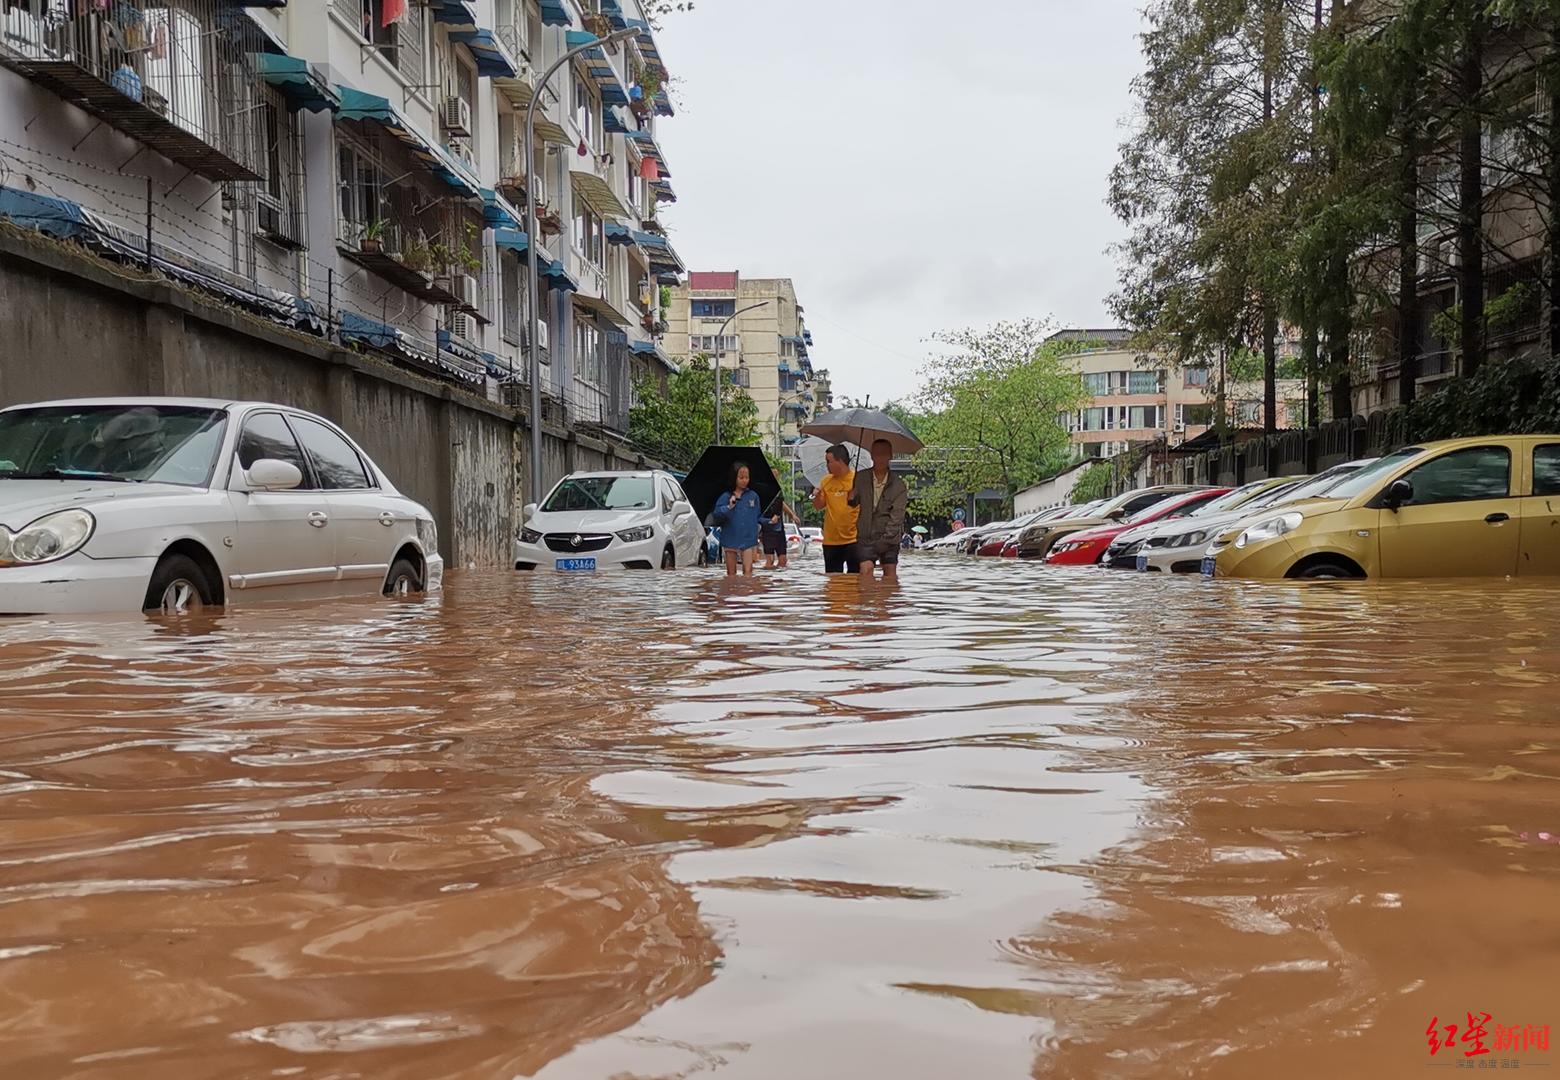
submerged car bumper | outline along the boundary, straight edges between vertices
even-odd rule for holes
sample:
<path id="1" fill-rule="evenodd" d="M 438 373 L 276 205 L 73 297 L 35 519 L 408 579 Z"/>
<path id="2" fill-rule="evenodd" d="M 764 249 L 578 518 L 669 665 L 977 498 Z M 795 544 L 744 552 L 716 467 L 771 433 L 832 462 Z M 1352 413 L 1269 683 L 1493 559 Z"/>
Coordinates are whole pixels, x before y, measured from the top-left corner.
<path id="1" fill-rule="evenodd" d="M 1148 548 L 1139 553 L 1147 556 L 1143 570 L 1168 573 L 1193 574 L 1199 573 L 1202 559 L 1208 548 L 1207 542 L 1194 545 L 1176 548 Z"/>
<path id="2" fill-rule="evenodd" d="M 94 559 L 78 553 L 64 559 L 34 566 L 0 567 L 0 614 L 17 615 L 135 612 L 142 610 L 151 576 L 158 560 L 154 558 Z"/>
<path id="3" fill-rule="evenodd" d="M 527 544 L 522 541 L 515 544 L 515 570 L 558 570 L 560 560 L 594 559 L 596 570 L 639 569 L 655 569 L 660 567 L 663 553 L 669 542 L 666 537 L 658 535 L 648 540 L 626 543 L 614 537 L 607 547 L 593 551 L 554 551 L 545 544 Z"/>

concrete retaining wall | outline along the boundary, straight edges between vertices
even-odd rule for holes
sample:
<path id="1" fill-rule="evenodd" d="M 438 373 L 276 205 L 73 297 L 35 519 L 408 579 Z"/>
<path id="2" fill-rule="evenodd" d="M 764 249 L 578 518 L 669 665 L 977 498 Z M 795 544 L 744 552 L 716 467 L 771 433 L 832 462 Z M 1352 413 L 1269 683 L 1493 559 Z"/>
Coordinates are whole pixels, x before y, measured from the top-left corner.
<path id="1" fill-rule="evenodd" d="M 381 360 L 290 331 L 193 291 L 90 256 L 71 246 L 8 228 L 0 230 L 0 406 L 68 397 L 145 395 L 194 396 L 269 401 L 302 408 L 332 419 L 355 438 L 405 493 L 428 506 L 439 522 L 442 554 L 454 565 L 508 565 L 519 505 L 527 497 L 529 435 L 526 414 Z M 651 465 L 620 443 L 543 426 L 545 483 L 576 469 L 623 469 Z"/>

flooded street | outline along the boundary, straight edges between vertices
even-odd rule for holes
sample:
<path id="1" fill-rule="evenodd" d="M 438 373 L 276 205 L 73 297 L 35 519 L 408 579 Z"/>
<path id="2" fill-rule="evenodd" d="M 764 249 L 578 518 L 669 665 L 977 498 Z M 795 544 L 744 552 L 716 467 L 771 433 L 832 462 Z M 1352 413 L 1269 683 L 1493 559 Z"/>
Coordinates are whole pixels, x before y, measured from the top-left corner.
<path id="1" fill-rule="evenodd" d="M 0 621 L 0 1046 L 8 1077 L 907 1077 L 1420 1076 L 1455 1052 L 1430 1056 L 1425 1027 L 1489 1012 L 1492 1056 L 1548 1066 L 1552 1052 L 1495 1050 L 1495 1025 L 1555 1025 L 1560 896 L 1560 610 L 1554 590 L 1512 583 L 1255 585 L 913 558 L 895 592 L 822 577 L 817 560 L 746 583 L 699 573 L 583 576 L 452 573 L 444 596 L 422 604 L 349 603 L 241 612 L 185 623 L 126 618 Z"/>

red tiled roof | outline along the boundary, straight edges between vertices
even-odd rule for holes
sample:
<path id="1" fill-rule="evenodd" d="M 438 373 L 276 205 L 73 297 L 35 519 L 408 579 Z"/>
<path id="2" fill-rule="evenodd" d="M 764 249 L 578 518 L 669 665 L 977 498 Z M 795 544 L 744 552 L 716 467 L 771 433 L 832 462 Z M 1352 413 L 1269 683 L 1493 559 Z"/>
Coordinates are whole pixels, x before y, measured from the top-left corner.
<path id="1" fill-rule="evenodd" d="M 736 271 L 728 272 L 689 272 L 689 288 L 693 291 L 709 291 L 724 290 L 735 291 L 740 273 Z"/>

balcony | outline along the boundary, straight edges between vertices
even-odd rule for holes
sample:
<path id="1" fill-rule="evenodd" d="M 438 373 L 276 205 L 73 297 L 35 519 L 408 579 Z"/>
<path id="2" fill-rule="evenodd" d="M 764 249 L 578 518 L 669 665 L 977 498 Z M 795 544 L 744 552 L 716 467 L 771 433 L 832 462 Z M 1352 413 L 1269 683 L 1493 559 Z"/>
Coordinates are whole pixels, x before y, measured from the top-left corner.
<path id="1" fill-rule="evenodd" d="M 452 276 L 437 277 L 430 244 L 417 238 L 408 240 L 406 230 L 401 223 L 382 218 L 370 223 L 338 218 L 338 250 L 345 257 L 416 297 L 432 303 L 456 304 L 461 298 L 455 293 Z"/>
<path id="2" fill-rule="evenodd" d="M 175 162 L 212 181 L 252 181 L 261 179 L 254 157 L 257 140 L 252 137 L 253 100 L 259 81 L 236 34 L 227 31 L 232 7 L 221 0 L 114 0 L 113 4 L 64 6 L 49 0 L 8 0 L 0 26 L 0 63 Z"/>
<path id="3" fill-rule="evenodd" d="M 514 74 L 507 76 L 497 76 L 492 79 L 494 88 L 505 96 L 516 109 L 525 109 L 535 96 L 537 74 L 531 62 L 530 44 L 527 35 L 527 28 L 519 23 L 496 26 L 495 37 L 514 61 Z"/>

